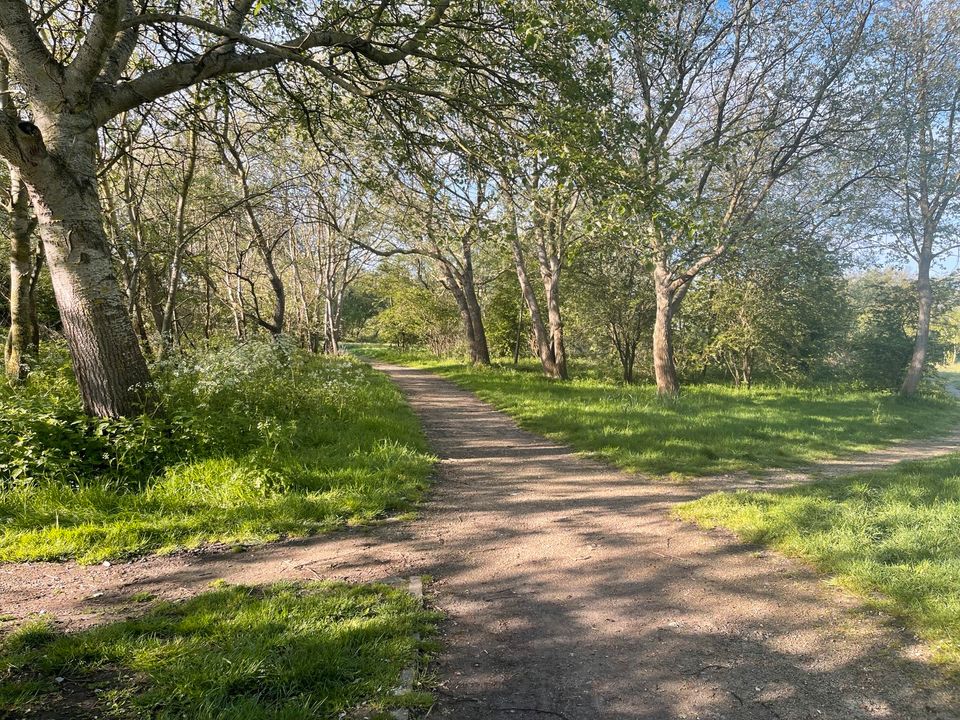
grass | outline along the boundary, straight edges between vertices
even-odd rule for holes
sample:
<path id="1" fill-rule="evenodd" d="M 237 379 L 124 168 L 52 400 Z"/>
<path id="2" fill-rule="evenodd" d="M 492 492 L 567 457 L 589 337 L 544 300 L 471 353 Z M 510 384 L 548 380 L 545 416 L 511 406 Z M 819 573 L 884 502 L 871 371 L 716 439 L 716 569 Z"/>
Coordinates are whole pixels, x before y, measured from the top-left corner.
<path id="1" fill-rule="evenodd" d="M 889 394 L 841 387 L 758 386 L 740 390 L 717 384 L 687 385 L 677 401 L 658 400 L 653 385 L 625 385 L 593 377 L 558 383 L 542 376 L 534 366 L 477 368 L 456 360 L 440 360 L 421 354 L 400 354 L 381 347 L 361 347 L 357 352 L 433 371 L 467 389 L 514 417 L 520 425 L 629 471 L 678 478 L 796 466 L 857 451 L 873 449 L 893 441 L 941 435 L 960 422 L 960 405 L 947 397 L 925 397 L 907 400 Z"/>
<path id="2" fill-rule="evenodd" d="M 943 365 L 937 368 L 939 375 L 947 382 L 960 390 L 960 362 L 953 362 L 955 363 Z"/>
<path id="3" fill-rule="evenodd" d="M 768 545 L 787 554 L 806 559 L 882 609 L 905 619 L 918 634 L 933 644 L 937 657 L 960 674 L 960 453 L 927 461 L 907 463 L 886 470 L 825 481 L 776 493 L 760 492 L 717 493 L 679 507 L 678 514 L 705 527 L 723 526 L 747 542 Z"/>
<path id="4" fill-rule="evenodd" d="M 10 433 L 17 435 L 0 450 L 0 459 L 23 472 L 0 479 L 0 562 L 75 559 L 85 563 L 213 543 L 255 543 L 371 522 L 387 514 L 409 510 L 422 495 L 433 463 L 416 418 L 390 380 L 358 361 L 298 355 L 279 361 L 269 351 L 225 349 L 190 361 L 190 366 L 158 371 L 171 420 L 161 430 L 125 425 L 102 449 L 106 465 L 102 474 L 95 474 L 81 456 L 90 454 L 81 443 L 104 439 L 87 431 L 69 434 L 73 415 L 52 411 L 21 413 L 32 402 L 44 409 L 54 403 L 45 397 L 7 396 Z M 150 476 L 124 481 L 125 474 L 136 475 L 137 463 L 124 462 L 118 449 L 125 442 L 138 454 L 146 443 L 170 446 L 150 457 Z M 37 375 L 42 392 L 49 392 L 50 381 Z"/>
<path id="5" fill-rule="evenodd" d="M 383 708 L 430 702 L 424 694 L 393 695 L 402 668 L 413 659 L 421 643 L 414 639 L 414 633 L 431 634 L 436 617 L 405 592 L 382 585 L 350 585 L 343 583 L 287 584 L 262 587 L 222 586 L 182 603 L 160 602 L 139 618 L 100 626 L 73 634 L 60 633 L 41 621 L 26 625 L 6 638 L 0 648 L 0 714 L 57 718 L 133 718 L 213 720 L 286 720 L 342 718 L 360 706 L 364 717 L 381 717 Z"/>

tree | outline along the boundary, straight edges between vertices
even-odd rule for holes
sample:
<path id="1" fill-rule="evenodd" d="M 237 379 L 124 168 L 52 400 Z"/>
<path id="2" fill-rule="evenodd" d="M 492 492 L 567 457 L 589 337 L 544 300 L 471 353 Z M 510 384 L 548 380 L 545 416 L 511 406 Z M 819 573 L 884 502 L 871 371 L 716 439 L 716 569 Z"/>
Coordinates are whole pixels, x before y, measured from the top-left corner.
<path id="1" fill-rule="evenodd" d="M 641 238 L 649 247 L 657 309 L 653 333 L 654 372 L 660 395 L 675 395 L 679 391 L 673 347 L 673 320 L 694 279 L 742 238 L 751 236 L 756 215 L 778 184 L 794 170 L 827 147 L 844 125 L 834 110 L 861 47 L 872 4 L 871 0 L 851 0 L 826 7 L 791 0 L 719 2 L 715 0 L 676 1 L 638 10 L 634 3 L 611 3 L 611 58 L 618 59 L 610 75 L 615 94 L 612 115 L 620 118 L 608 144 L 613 191 L 621 193 L 626 210 L 637 215 Z M 796 27 L 812 28 L 814 21 L 819 30 L 797 33 Z"/>
<path id="2" fill-rule="evenodd" d="M 766 237 L 767 242 L 743 243 L 699 278 L 688 297 L 681 332 L 683 365 L 705 368 L 718 364 L 737 386 L 749 386 L 759 373 L 782 380 L 816 377 L 839 352 L 842 333 L 846 328 L 846 301 L 839 262 L 822 238 L 788 229 L 777 239 Z"/>
<path id="3" fill-rule="evenodd" d="M 579 282 L 580 301 L 588 318 L 599 327 L 614 351 L 620 364 L 624 382 L 634 383 L 639 348 L 648 336 L 655 317 L 655 303 L 650 277 L 650 262 L 643 247 L 617 241 L 606 234 L 591 239 L 578 254 L 573 273 Z"/>
<path id="4" fill-rule="evenodd" d="M 8 378 L 13 381 L 23 380 L 28 370 L 27 359 L 39 341 L 31 319 L 35 314 L 32 303 L 33 291 L 39 272 L 39 265 L 35 266 L 35 257 L 43 257 L 38 253 L 34 253 L 32 246 L 32 236 L 37 222 L 31 211 L 27 189 L 16 167 L 8 165 L 9 193 L 5 203 L 9 220 L 10 244 L 10 326 L 4 350 L 5 371 Z M 14 112 L 9 96 L 8 67 L 6 61 L 0 60 L 0 112 L 11 118 Z"/>
<path id="5" fill-rule="evenodd" d="M 0 155 L 17 169 L 29 190 L 84 405 L 89 414 L 111 416 L 134 414 L 153 405 L 149 373 L 112 266 L 97 183 L 98 128 L 119 114 L 215 77 L 260 72 L 290 61 L 308 67 L 338 90 L 372 98 L 408 92 L 442 92 L 423 83 L 437 55 L 451 49 L 434 43 L 434 33 L 444 25 L 451 2 L 439 0 L 417 9 L 400 2 L 368 3 L 325 17 L 246 0 L 228 4 L 191 4 L 187 12 L 137 11 L 131 0 L 101 0 L 94 5 L 83 0 L 59 4 L 41 15 L 22 0 L 1 0 L 0 5 L 0 52 L 9 64 L 11 78 L 18 87 L 18 104 L 30 109 L 31 121 L 6 114 L 0 122 Z M 414 56 L 417 63 L 401 63 Z"/>
<path id="6" fill-rule="evenodd" d="M 364 248 L 382 257 L 404 255 L 428 258 L 437 272 L 440 284 L 449 292 L 458 307 L 471 362 L 484 365 L 491 364 L 480 296 L 480 284 L 475 261 L 477 253 L 487 239 L 492 205 L 491 180 L 468 156 L 457 148 L 451 149 L 432 145 L 419 147 L 416 156 L 408 156 L 409 170 L 395 167 L 390 170 L 390 183 L 382 186 L 394 210 L 394 219 L 379 248 L 361 242 Z"/>
<path id="7" fill-rule="evenodd" d="M 875 231 L 899 256 L 916 263 L 917 324 L 912 354 L 900 391 L 909 396 L 917 392 L 926 363 L 934 299 L 931 271 L 939 259 L 960 247 L 960 85 L 960 10 L 954 2 L 898 0 L 889 4 L 878 18 L 881 40 L 876 63 L 878 76 L 873 81 L 881 92 L 876 101 L 878 127 L 867 160 L 874 169 L 868 191 L 876 200 L 870 219 Z"/>
<path id="8" fill-rule="evenodd" d="M 536 351 L 546 376 L 561 379 L 569 378 L 560 294 L 560 282 L 567 251 L 573 239 L 572 227 L 580 200 L 580 192 L 568 179 L 550 175 L 557 169 L 542 161 L 529 164 L 521 163 L 516 167 L 517 176 L 513 179 L 504 178 L 501 182 L 506 205 L 507 229 L 515 267 L 523 298 L 529 313 Z M 537 292 L 529 276 L 527 254 L 534 253 L 541 281 L 546 313 L 546 322 Z"/>

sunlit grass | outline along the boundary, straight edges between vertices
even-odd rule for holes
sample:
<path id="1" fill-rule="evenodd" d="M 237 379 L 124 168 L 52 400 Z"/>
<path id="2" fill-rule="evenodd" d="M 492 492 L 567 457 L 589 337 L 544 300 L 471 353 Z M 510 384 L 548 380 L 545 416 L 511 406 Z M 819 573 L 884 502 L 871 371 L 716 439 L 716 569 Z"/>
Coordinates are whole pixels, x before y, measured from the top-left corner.
<path id="1" fill-rule="evenodd" d="M 792 467 L 853 452 L 872 449 L 894 441 L 944 434 L 960 421 L 960 405 L 949 397 L 927 397 L 905 400 L 891 394 L 859 390 L 841 386 L 802 388 L 786 386 L 758 386 L 744 390 L 716 384 L 687 384 L 678 400 L 659 400 L 652 385 L 624 385 L 595 378 L 558 382 L 544 378 L 533 366 L 478 368 L 453 360 L 439 360 L 420 354 L 401 355 L 378 347 L 362 347 L 359 352 L 431 370 L 469 390 L 515 418 L 524 427 L 629 471 L 664 476 L 685 477 Z"/>
<path id="2" fill-rule="evenodd" d="M 368 523 L 392 512 L 410 509 L 423 493 L 432 464 L 419 424 L 397 389 L 386 377 L 353 360 L 300 357 L 289 366 L 266 370 L 234 386 L 195 396 L 193 375 L 183 380 L 184 390 L 169 401 L 170 411 L 184 414 L 207 442 L 199 451 L 191 439 L 178 440 L 183 452 L 147 480 L 127 485 L 94 477 L 53 478 L 0 484 L 0 562 L 72 558 L 88 562 L 209 543 L 262 542 L 288 536 L 302 536 L 350 524 Z M 215 378 L 214 382 L 227 383 L 230 378 Z"/>
<path id="3" fill-rule="evenodd" d="M 707 527 L 721 526 L 730 529 L 747 542 L 766 544 L 788 554 L 807 559 L 874 604 L 909 621 L 914 630 L 933 643 L 938 657 L 960 674 L 960 453 L 937 459 L 900 465 L 887 470 L 832 480 L 775 493 L 717 493 L 680 507 L 679 515 Z"/>
<path id="4" fill-rule="evenodd" d="M 0 644 L 0 716 L 70 718 L 135 718 L 210 720 L 286 720 L 342 718 L 344 713 L 363 705 L 365 717 L 381 717 L 384 708 L 430 701 L 423 694 L 393 695 L 403 667 L 412 661 L 420 643 L 414 634 L 429 635 L 437 618 L 406 593 L 383 585 L 353 586 L 341 583 L 277 584 L 260 588 L 223 586 L 181 603 L 157 603 L 139 618 L 109 624 L 73 634 L 61 634 L 42 621 L 24 626 Z"/>

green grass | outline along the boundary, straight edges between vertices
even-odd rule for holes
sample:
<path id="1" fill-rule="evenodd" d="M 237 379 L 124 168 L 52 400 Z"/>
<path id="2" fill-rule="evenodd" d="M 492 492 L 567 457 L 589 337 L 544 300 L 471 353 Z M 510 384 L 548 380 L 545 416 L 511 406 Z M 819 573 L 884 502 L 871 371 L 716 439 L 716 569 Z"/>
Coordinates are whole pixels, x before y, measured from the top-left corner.
<path id="1" fill-rule="evenodd" d="M 354 586 L 342 583 L 275 584 L 260 588 L 223 586 L 182 603 L 158 603 L 140 618 L 105 625 L 66 635 L 41 622 L 29 624 L 7 637 L 0 647 L 0 715 L 64 718 L 134 718 L 210 720 L 269 720 L 333 719 L 361 706 L 366 709 L 362 717 L 379 717 L 379 709 L 423 702 L 424 694 L 393 695 L 402 668 L 414 658 L 420 644 L 413 634 L 430 635 L 437 618 L 405 592 L 382 585 Z"/>
<path id="2" fill-rule="evenodd" d="M 133 473 L 106 449 L 103 455 L 115 465 L 106 476 L 92 474 L 69 443 L 89 442 L 89 432 L 78 438 L 63 431 L 62 413 L 30 414 L 30 423 L 20 422 L 13 431 L 26 438 L 19 447 L 11 443 L 5 450 L 10 467 L 17 463 L 29 471 L 0 484 L 0 562 L 74 558 L 85 563 L 151 552 L 162 552 L 209 543 L 255 543 L 290 536 L 302 536 L 347 525 L 369 523 L 390 513 L 409 510 L 422 495 L 433 464 L 417 420 L 391 381 L 355 360 L 319 358 L 299 354 L 284 361 L 252 357 L 252 350 L 235 358 L 225 349 L 211 359 L 190 360 L 204 366 L 156 373 L 162 380 L 171 426 L 145 432 L 146 441 L 171 445 L 152 460 L 160 468 L 148 477 L 124 482 L 123 472 Z M 125 429 L 117 438 L 134 446 L 137 434 Z M 77 469 L 78 474 L 43 472 L 49 466 Z M 7 402 L 51 402 L 15 396 Z"/>
<path id="3" fill-rule="evenodd" d="M 941 366 L 937 368 L 937 372 L 943 379 L 945 381 L 960 389 L 960 362 L 957 362 Z"/>
<path id="4" fill-rule="evenodd" d="M 775 493 L 717 493 L 679 507 L 678 515 L 707 527 L 723 526 L 748 542 L 765 544 L 792 556 L 804 558 L 884 610 L 906 619 L 917 633 L 932 643 L 938 658 L 960 674 L 960 453 L 928 461 L 902 464 L 887 470 L 837 479 Z"/>
<path id="5" fill-rule="evenodd" d="M 740 390 L 717 384 L 686 385 L 679 400 L 661 401 L 651 385 L 625 385 L 593 377 L 562 382 L 545 379 L 534 366 L 478 368 L 453 360 L 440 360 L 421 354 L 398 354 L 382 347 L 356 347 L 356 352 L 431 370 L 467 389 L 514 417 L 522 426 L 629 471 L 660 476 L 688 477 L 796 466 L 857 451 L 873 449 L 893 441 L 941 435 L 960 422 L 960 403 L 945 397 L 927 397 L 905 400 L 889 394 L 838 387 L 757 386 Z"/>

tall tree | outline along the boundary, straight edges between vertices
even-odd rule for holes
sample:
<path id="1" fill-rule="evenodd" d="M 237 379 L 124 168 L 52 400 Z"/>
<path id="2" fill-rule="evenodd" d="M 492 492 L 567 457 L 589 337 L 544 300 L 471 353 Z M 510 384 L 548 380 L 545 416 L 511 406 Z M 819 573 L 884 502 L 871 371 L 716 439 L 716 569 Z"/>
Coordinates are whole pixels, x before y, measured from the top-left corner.
<path id="1" fill-rule="evenodd" d="M 9 191 L 5 204 L 9 219 L 10 243 L 10 326 L 4 350 L 4 360 L 6 375 L 11 381 L 20 381 L 26 376 L 28 369 L 27 359 L 39 339 L 33 337 L 34 329 L 31 318 L 34 314 L 32 307 L 32 284 L 35 280 L 32 237 L 36 222 L 31 209 L 26 185 L 21 180 L 19 171 L 12 165 L 8 165 Z M 10 100 L 7 63 L 0 58 L 0 112 L 11 118 L 15 112 Z"/>
<path id="2" fill-rule="evenodd" d="M 724 255 L 739 238 L 750 236 L 755 216 L 778 183 L 801 164 L 827 147 L 843 126 L 834 109 L 860 50 L 873 0 L 849 0 L 828 6 L 803 0 L 675 0 L 649 10 L 628 2 L 611 4 L 611 58 L 615 59 L 611 75 L 620 122 L 610 154 L 622 167 L 610 174 L 621 186 L 626 207 L 641 217 L 641 236 L 651 252 L 657 308 L 653 334 L 654 371 L 659 393 L 674 396 L 679 389 L 673 350 L 673 319 L 696 276 Z"/>
<path id="3" fill-rule="evenodd" d="M 416 7 L 390 0 L 324 9 L 240 0 L 226 4 L 201 2 L 178 4 L 173 12 L 146 4 L 139 10 L 131 0 L 72 0 L 42 10 L 21 0 L 0 0 L 0 52 L 9 64 L 11 78 L 18 87 L 17 104 L 30 110 L 31 120 L 4 115 L 0 123 L 0 155 L 18 170 L 31 195 L 85 410 L 100 416 L 135 414 L 152 404 L 148 370 L 112 266 L 97 183 L 97 130 L 118 114 L 216 77 L 263 71 L 289 61 L 307 67 L 340 91 L 371 98 L 414 92 L 442 93 L 427 77 L 437 57 L 451 51 L 461 53 L 457 63 L 468 65 L 470 48 L 454 41 L 463 31 L 438 44 L 436 37 L 446 22 L 451 0 L 428 1 Z"/>
<path id="4" fill-rule="evenodd" d="M 902 395 L 913 395 L 918 389 L 926 364 L 934 299 L 931 272 L 940 258 L 960 247 L 960 9 L 954 1 L 894 0 L 879 17 L 879 49 L 873 83 L 881 93 L 876 101 L 878 132 L 873 136 L 867 164 L 875 170 L 867 191 L 875 203 L 869 217 L 875 234 L 885 241 L 898 256 L 916 264 L 917 320 L 913 352 L 900 390 Z"/>

